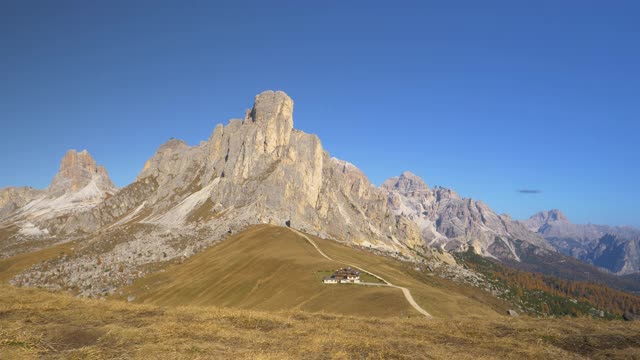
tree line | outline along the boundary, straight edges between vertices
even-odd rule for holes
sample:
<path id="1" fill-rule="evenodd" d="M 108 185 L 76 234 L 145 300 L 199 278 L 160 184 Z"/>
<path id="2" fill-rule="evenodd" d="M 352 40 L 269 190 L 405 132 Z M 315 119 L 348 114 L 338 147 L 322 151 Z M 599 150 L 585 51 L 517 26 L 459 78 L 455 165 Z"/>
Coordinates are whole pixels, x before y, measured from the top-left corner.
<path id="1" fill-rule="evenodd" d="M 471 249 L 460 256 L 462 262 L 472 269 L 500 282 L 504 283 L 507 287 L 516 289 L 516 296 L 522 299 L 524 295 L 521 289 L 531 292 L 543 292 L 551 296 L 544 297 L 544 302 L 539 305 L 543 313 L 550 313 L 550 306 L 556 309 L 559 305 L 553 298 L 564 298 L 576 302 L 585 302 L 600 310 L 604 310 L 614 315 L 621 316 L 626 312 L 630 312 L 634 314 L 640 314 L 640 296 L 638 296 L 614 289 L 604 285 L 590 282 L 565 280 L 554 276 L 524 271 L 508 267 L 477 255 Z M 583 314 L 573 307 L 569 313 L 576 316 Z"/>

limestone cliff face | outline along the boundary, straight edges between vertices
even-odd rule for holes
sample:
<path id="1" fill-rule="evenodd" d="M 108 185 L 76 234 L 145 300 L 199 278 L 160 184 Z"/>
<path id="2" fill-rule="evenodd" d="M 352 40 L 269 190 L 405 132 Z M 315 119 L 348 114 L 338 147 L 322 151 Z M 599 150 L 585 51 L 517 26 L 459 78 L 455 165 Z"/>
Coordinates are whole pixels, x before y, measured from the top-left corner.
<path id="1" fill-rule="evenodd" d="M 435 213 L 436 193 L 430 189 L 426 183 L 416 175 L 409 172 L 404 172 L 401 176 L 388 179 L 380 187 L 387 191 L 387 200 L 390 207 L 395 214 L 406 217 L 418 225 L 422 238 L 427 245 L 441 247 L 446 249 L 449 244 L 449 239 L 443 234 L 439 233 L 431 216 L 427 215 Z"/>
<path id="2" fill-rule="evenodd" d="M 95 161 L 87 151 L 76 152 L 75 150 L 69 150 L 62 159 L 60 168 L 50 185 L 47 191 L 51 196 L 60 196 L 70 192 L 77 192 L 89 185 L 95 185 L 95 189 L 107 193 L 114 193 L 116 188 L 110 179 L 105 168 L 97 165 Z"/>
<path id="3" fill-rule="evenodd" d="M 56 275 L 67 286 L 79 286 L 84 294 L 95 295 L 101 288 L 111 292 L 125 280 L 141 276 L 146 265 L 186 257 L 222 239 L 225 235 L 259 223 L 287 225 L 305 232 L 388 251 L 401 252 L 410 257 L 417 251 L 435 261 L 456 262 L 450 254 L 433 248 L 463 249 L 471 245 L 484 255 L 517 260 L 516 239 L 547 249 L 548 245 L 542 238 L 505 216 L 497 215 L 482 203 L 462 198 L 453 191 L 442 188 L 431 189 L 417 176 L 407 172 L 377 188 L 354 164 L 331 157 L 324 149 L 318 136 L 293 129 L 294 102 L 282 91 L 266 91 L 256 96 L 254 104 L 241 119 L 232 119 L 226 125 L 218 124 L 205 142 L 191 146 L 180 140 L 170 139 L 145 163 L 135 182 L 119 190 L 114 187 L 104 168 L 98 166 L 86 151 L 67 153 L 61 163 L 60 170 L 46 191 L 32 193 L 26 190 L 0 193 L 0 205 L 14 204 L 10 215 L 0 219 L 0 227 L 17 225 L 21 231 L 0 244 L 0 254 L 24 251 L 24 244 L 37 244 L 79 239 L 74 258 L 63 260 L 62 273 Z M 86 272 L 98 254 L 103 263 L 123 268 L 123 275 L 119 273 L 107 278 L 95 271 Z M 39 242 L 24 240 L 37 235 Z"/>
<path id="4" fill-rule="evenodd" d="M 43 191 L 28 187 L 9 187 L 0 189 L 0 220 L 8 216 L 31 201 L 42 195 Z"/>
<path id="5" fill-rule="evenodd" d="M 232 119 L 226 125 L 218 124 L 207 140 L 193 147 L 180 140 L 172 139 L 162 145 L 146 163 L 134 183 L 120 190 L 116 189 L 103 167 L 99 166 L 86 151 L 70 151 L 64 156 L 58 173 L 47 190 L 36 195 L 26 192 L 24 196 L 11 195 L 18 216 L 14 218 L 60 236 L 111 230 L 134 224 L 149 226 L 157 231 L 191 236 L 204 228 L 218 234 L 241 229 L 252 224 L 263 223 L 286 224 L 300 230 L 353 243 L 408 253 L 413 249 L 428 254 L 434 246 L 449 250 L 463 250 L 472 244 L 481 254 L 502 258 L 519 258 L 513 242 L 518 239 L 545 249 L 551 249 L 544 239 L 505 216 L 497 215 L 485 204 L 462 198 L 453 191 L 442 188 L 431 189 L 418 177 L 408 172 L 387 181 L 380 187 L 375 187 L 355 165 L 332 157 L 324 150 L 318 136 L 293 129 L 294 101 L 282 91 L 266 91 L 256 96 L 252 109 L 247 110 L 243 119 Z"/>
<path id="6" fill-rule="evenodd" d="M 266 91 L 256 96 L 254 105 L 242 120 L 232 120 L 225 126 L 218 124 L 207 141 L 193 148 L 178 140 L 172 140 L 161 146 L 157 152 L 145 165 L 137 180 L 153 177 L 158 181 L 158 191 L 146 202 L 154 211 L 147 221 L 160 224 L 184 227 L 188 222 L 189 215 L 205 205 L 226 216 L 209 220 L 212 226 L 238 227 L 242 224 L 269 222 L 283 225 L 287 223 L 296 228 L 353 242 L 372 244 L 401 249 L 407 244 L 414 245 L 423 244 L 415 224 L 392 213 L 386 203 L 386 191 L 373 186 L 362 172 L 349 163 L 331 158 L 323 148 L 317 136 L 293 129 L 293 101 L 283 92 Z"/>
<path id="7" fill-rule="evenodd" d="M 22 232 L 27 239 L 31 234 L 37 234 L 39 239 L 49 235 L 64 232 L 68 221 L 73 221 L 74 217 L 91 210 L 105 199 L 117 192 L 104 167 L 97 165 L 95 161 L 86 150 L 79 152 L 70 149 L 62 158 L 59 170 L 46 190 L 36 190 L 28 187 L 20 188 L 8 188 L 0 191 L 0 227 L 16 225 L 19 229 L 26 229 Z M 83 224 L 79 229 L 85 230 L 91 228 L 93 224 Z"/>
<path id="8" fill-rule="evenodd" d="M 373 185 L 359 169 L 350 163 L 330 157 L 316 136 L 293 130 L 293 101 L 283 92 L 267 91 L 257 96 L 253 107 L 246 114 L 244 119 L 231 120 L 226 126 L 217 125 L 207 141 L 192 147 L 178 140 L 171 140 L 163 145 L 145 165 L 137 180 L 153 177 L 158 182 L 158 189 L 145 203 L 152 211 L 146 222 L 178 227 L 187 225 L 191 214 L 205 207 L 218 214 L 226 214 L 209 220 L 210 226 L 238 227 L 258 222 L 287 223 L 296 228 L 351 242 L 400 250 L 435 246 L 450 250 L 462 250 L 471 245 L 483 255 L 504 258 L 519 259 L 514 241 L 519 240 L 553 252 L 552 247 L 541 237 L 506 216 L 497 215 L 484 203 L 462 198 L 453 191 L 442 188 L 431 189 L 418 177 L 408 172 L 387 181 L 379 188 Z"/>
<path id="9" fill-rule="evenodd" d="M 551 251 L 554 249 L 540 236 L 528 230 L 521 224 L 505 215 L 498 215 L 482 202 L 462 198 L 454 191 L 440 187 L 431 190 L 420 178 L 409 172 L 405 172 L 401 176 L 388 179 L 381 187 L 389 191 L 388 201 L 394 213 L 406 216 L 419 225 L 424 240 L 430 245 L 443 247 L 447 250 L 465 250 L 471 245 L 479 254 L 498 258 L 519 259 L 517 248 L 514 243 L 515 240 L 521 240 L 529 244 Z"/>

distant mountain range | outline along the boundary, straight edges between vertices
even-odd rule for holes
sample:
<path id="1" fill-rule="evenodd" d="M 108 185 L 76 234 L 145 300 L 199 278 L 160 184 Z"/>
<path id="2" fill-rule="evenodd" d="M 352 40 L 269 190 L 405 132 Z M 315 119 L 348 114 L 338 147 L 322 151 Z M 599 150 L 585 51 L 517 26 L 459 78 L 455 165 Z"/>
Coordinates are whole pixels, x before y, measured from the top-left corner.
<path id="1" fill-rule="evenodd" d="M 190 256 L 227 236 L 254 224 L 267 223 L 290 227 L 312 234 L 411 258 L 423 258 L 446 263 L 456 262 L 450 252 L 472 250 L 483 256 L 517 264 L 534 257 L 558 258 L 557 250 L 619 274 L 638 272 L 638 240 L 633 229 L 572 225 L 558 212 L 541 213 L 524 222 L 515 221 L 507 215 L 499 215 L 482 202 L 462 197 L 452 190 L 439 187 L 429 188 L 423 180 L 409 172 L 391 178 L 378 188 L 353 164 L 332 157 L 324 150 L 318 136 L 293 129 L 293 100 L 282 91 L 266 91 L 256 96 L 254 105 L 242 119 L 231 119 L 227 125 L 218 124 L 208 139 L 194 147 L 174 138 L 160 146 L 155 155 L 145 163 L 135 182 L 121 189 L 115 187 L 102 167 L 85 151 L 69 151 L 62 160 L 59 172 L 46 190 L 36 190 L 28 187 L 0 189 L 0 254 L 5 257 L 69 241 L 76 242 L 74 256 L 65 256 L 58 265 L 36 270 L 21 277 L 21 283 L 56 288 L 73 288 L 86 295 L 110 292 L 146 273 L 151 265 Z M 106 274 L 94 266 L 96 259 L 117 269 Z"/>
<path id="2" fill-rule="evenodd" d="M 640 229 L 626 226 L 615 226 L 584 224 L 574 224 L 559 210 L 541 211 L 522 222 L 529 230 L 539 233 L 561 253 L 589 263 L 618 275 L 632 274 L 640 271 Z"/>

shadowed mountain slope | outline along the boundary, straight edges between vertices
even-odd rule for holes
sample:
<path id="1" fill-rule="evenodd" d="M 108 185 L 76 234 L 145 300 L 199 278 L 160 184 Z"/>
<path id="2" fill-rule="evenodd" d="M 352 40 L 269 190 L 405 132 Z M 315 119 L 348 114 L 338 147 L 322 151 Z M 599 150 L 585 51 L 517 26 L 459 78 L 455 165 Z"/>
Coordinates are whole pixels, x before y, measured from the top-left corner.
<path id="1" fill-rule="evenodd" d="M 617 275 L 631 274 L 640 272 L 640 229 L 624 226 L 616 226 L 585 224 L 574 224 L 558 209 L 540 212 L 522 222 L 529 230 L 534 231 L 545 237 L 559 252 L 586 262 Z"/>

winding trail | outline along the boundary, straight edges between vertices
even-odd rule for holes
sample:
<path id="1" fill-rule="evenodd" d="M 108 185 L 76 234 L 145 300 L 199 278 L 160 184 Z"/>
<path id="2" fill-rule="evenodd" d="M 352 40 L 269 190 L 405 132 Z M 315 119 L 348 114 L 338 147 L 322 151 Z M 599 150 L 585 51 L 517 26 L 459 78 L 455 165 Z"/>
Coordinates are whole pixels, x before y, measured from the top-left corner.
<path id="1" fill-rule="evenodd" d="M 384 286 L 396 288 L 402 290 L 404 296 L 408 302 L 414 309 L 428 318 L 434 317 L 428 312 L 418 305 L 411 294 L 410 290 L 404 287 L 394 285 L 385 279 L 378 275 L 355 265 L 336 260 L 330 257 L 322 251 L 319 247 L 313 240 L 303 233 L 299 231 L 292 228 L 288 228 L 293 232 L 307 240 L 323 257 L 330 261 L 336 262 L 341 264 L 345 264 L 351 267 L 367 273 L 371 275 L 384 283 L 385 284 L 365 283 L 355 283 L 359 285 L 370 286 Z"/>

